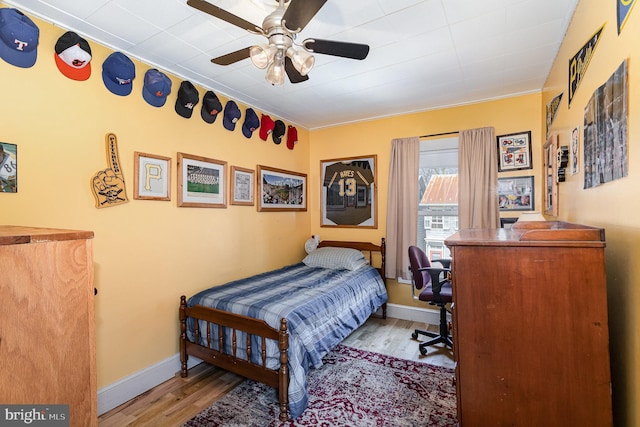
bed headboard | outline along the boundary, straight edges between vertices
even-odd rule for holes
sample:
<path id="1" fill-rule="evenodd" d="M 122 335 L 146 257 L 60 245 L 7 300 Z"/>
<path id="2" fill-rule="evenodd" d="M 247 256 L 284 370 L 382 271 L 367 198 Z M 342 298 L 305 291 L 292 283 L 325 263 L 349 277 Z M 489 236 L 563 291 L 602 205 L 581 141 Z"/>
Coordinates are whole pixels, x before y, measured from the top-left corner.
<path id="1" fill-rule="evenodd" d="M 379 245 L 369 242 L 356 242 L 342 241 L 324 240 L 319 243 L 317 247 L 343 247 L 356 249 L 369 254 L 368 255 L 369 264 L 373 266 L 373 253 L 380 253 L 380 267 L 376 267 L 380 273 L 382 278 L 386 284 L 385 267 L 385 253 L 386 249 L 385 242 L 385 238 L 383 237 Z"/>

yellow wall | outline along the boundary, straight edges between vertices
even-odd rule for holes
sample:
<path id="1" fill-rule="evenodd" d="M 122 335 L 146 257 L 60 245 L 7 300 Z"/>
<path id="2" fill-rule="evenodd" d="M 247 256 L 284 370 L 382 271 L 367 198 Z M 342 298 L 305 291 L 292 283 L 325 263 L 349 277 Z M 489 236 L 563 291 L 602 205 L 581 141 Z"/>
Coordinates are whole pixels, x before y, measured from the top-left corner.
<path id="1" fill-rule="evenodd" d="M 87 82 L 72 81 L 60 74 L 53 61 L 53 45 L 65 30 L 35 19 L 41 31 L 39 57 L 35 67 L 23 70 L 0 61 L 3 127 L 0 141 L 18 144 L 19 190 L 17 194 L 0 193 L 0 223 L 94 230 L 95 236 L 96 313 L 99 387 L 105 386 L 177 353 L 177 315 L 178 297 L 224 281 L 297 261 L 303 256 L 303 242 L 313 233 L 327 239 L 379 241 L 385 234 L 387 181 L 391 139 L 488 126 L 494 126 L 497 135 L 532 130 L 534 169 L 499 174 L 503 176 L 535 175 L 535 210 L 542 210 L 541 148 L 545 138 L 545 106 L 557 93 L 566 92 L 552 130 L 566 146 L 571 128 L 582 123 L 583 108 L 593 91 L 608 79 L 624 58 L 629 58 L 629 177 L 587 190 L 582 190 L 583 171 L 560 184 L 559 219 L 606 227 L 614 410 L 617 425 L 640 426 L 640 412 L 636 409 L 640 380 L 640 344 L 637 317 L 640 243 L 637 176 L 640 157 L 634 156 L 633 141 L 638 139 L 638 73 L 634 73 L 640 47 L 637 32 L 640 16 L 634 10 L 621 36 L 616 35 L 615 1 L 580 0 L 578 8 L 542 93 L 309 131 L 298 127 L 300 142 L 293 151 L 255 137 L 247 140 L 238 129 L 231 133 L 221 126 L 221 116 L 212 126 L 203 122 L 197 112 L 187 121 L 172 110 L 180 79 L 171 75 L 174 90 L 163 108 L 150 107 L 141 97 L 142 81 L 148 65 L 137 61 L 133 94 L 121 98 L 107 91 L 100 78 L 101 64 L 111 51 L 93 42 L 93 74 Z M 176 206 L 176 152 L 183 152 L 227 161 L 229 165 L 255 168 L 256 163 L 309 174 L 309 212 L 300 213 L 258 213 L 254 207 L 230 206 L 226 209 L 180 208 Z M 320 160 L 377 154 L 378 229 L 320 228 Z M 173 157 L 172 202 L 133 200 L 133 155 L 134 150 Z M 117 135 L 130 203 L 96 210 L 88 181 L 96 172 L 106 167 L 104 136 L 110 131 Z M 567 61 L 605 21 L 605 31 L 569 111 L 567 107 Z M 389 281 L 390 303 L 412 305 L 409 286 Z M 553 357 L 543 346 L 540 357 Z"/>
<path id="2" fill-rule="evenodd" d="M 308 171 L 309 132 L 298 127 L 299 142 L 294 150 L 287 150 L 286 141 L 280 145 L 262 141 L 256 132 L 250 140 L 242 135 L 239 122 L 234 133 L 224 129 L 221 114 L 212 125 L 201 120 L 199 103 L 190 120 L 180 116 L 173 110 L 181 79 L 172 75 L 173 90 L 164 107 L 151 107 L 142 99 L 143 76 L 149 65 L 135 61 L 137 75 L 130 96 L 118 97 L 105 89 L 101 76 L 102 61 L 112 52 L 90 40 L 93 56 L 91 77 L 85 82 L 70 80 L 61 74 L 54 63 L 53 49 L 58 37 L 67 30 L 34 19 L 41 31 L 37 62 L 31 69 L 18 68 L 0 60 L 0 90 L 2 94 L 2 126 L 0 141 L 18 145 L 18 194 L 0 193 L 0 223 L 94 230 L 95 284 L 99 291 L 96 304 L 98 387 L 102 387 L 176 354 L 179 330 L 177 310 L 181 293 L 189 295 L 208 286 L 300 260 L 310 227 L 309 212 L 257 212 L 256 207 L 236 206 L 220 209 L 176 207 L 176 152 L 182 152 L 226 161 L 230 165 L 253 168 L 258 164 L 299 172 Z M 133 200 L 134 150 L 171 157 L 173 161 L 171 201 Z M 107 168 L 105 136 L 109 131 L 116 134 L 130 203 L 96 210 L 89 183 L 95 172 Z M 201 99 L 206 89 L 199 88 Z"/>
<path id="3" fill-rule="evenodd" d="M 636 214 L 640 208 L 640 188 L 637 183 L 640 169 L 640 158 L 635 150 L 640 138 L 640 75 L 637 64 L 640 59 L 640 37 L 637 30 L 640 25 L 640 11 L 636 6 L 619 36 L 617 32 L 615 1 L 581 0 L 544 87 L 542 103 L 546 105 L 554 96 L 564 92 L 559 111 L 551 129 L 551 134 L 558 134 L 560 145 L 569 145 L 570 130 L 579 125 L 581 130 L 580 150 L 583 146 L 584 107 L 596 89 L 607 80 L 624 60 L 628 58 L 628 148 L 629 158 L 628 177 L 584 190 L 584 167 L 580 151 L 581 170 L 559 185 L 559 219 L 599 226 L 606 228 L 607 247 L 606 253 L 614 411 L 616 425 L 640 426 L 640 413 L 638 409 L 640 377 L 640 332 L 638 315 L 640 278 L 640 217 Z M 568 103 L 568 62 L 596 31 L 606 22 L 601 38 L 569 108 Z"/>
<path id="4" fill-rule="evenodd" d="M 377 242 L 385 233 L 386 227 L 387 187 L 391 142 L 395 138 L 434 134 L 489 126 L 493 126 L 497 135 L 531 130 L 533 143 L 540 148 L 543 138 L 540 122 L 541 108 L 541 94 L 532 94 L 488 102 L 412 114 L 316 130 L 311 133 L 310 154 L 310 188 L 319 188 L 320 161 L 330 159 L 377 154 L 378 216 L 378 229 L 361 229 L 320 227 L 320 193 L 312 192 L 310 199 L 312 205 L 311 214 L 312 234 L 320 234 L 323 239 L 341 239 L 373 241 Z M 533 169 L 501 173 L 499 177 L 534 175 L 535 193 L 535 208 L 541 207 L 541 165 L 541 150 L 533 150 Z M 412 301 L 410 285 L 398 283 L 394 280 L 388 280 L 388 286 L 391 303 L 425 308 L 423 304 Z"/>

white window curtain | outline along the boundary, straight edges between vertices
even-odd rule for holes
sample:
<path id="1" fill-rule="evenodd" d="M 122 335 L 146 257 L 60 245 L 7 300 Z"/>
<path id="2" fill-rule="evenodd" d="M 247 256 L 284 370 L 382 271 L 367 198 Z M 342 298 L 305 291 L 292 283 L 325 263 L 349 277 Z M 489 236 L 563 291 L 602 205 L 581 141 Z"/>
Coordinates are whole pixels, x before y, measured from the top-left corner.
<path id="1" fill-rule="evenodd" d="M 476 228 L 494 228 L 499 227 L 499 211 L 497 193 L 497 146 L 494 127 L 483 128 L 460 131 L 458 154 L 459 158 L 458 191 L 459 224 L 461 229 Z"/>
<path id="2" fill-rule="evenodd" d="M 386 277 L 394 279 L 400 277 L 409 280 L 408 268 L 409 264 L 408 253 L 408 247 L 416 244 L 417 233 L 418 193 L 418 174 L 420 154 L 420 137 L 411 137 L 392 140 L 390 161 L 387 209 L 386 238 Z"/>

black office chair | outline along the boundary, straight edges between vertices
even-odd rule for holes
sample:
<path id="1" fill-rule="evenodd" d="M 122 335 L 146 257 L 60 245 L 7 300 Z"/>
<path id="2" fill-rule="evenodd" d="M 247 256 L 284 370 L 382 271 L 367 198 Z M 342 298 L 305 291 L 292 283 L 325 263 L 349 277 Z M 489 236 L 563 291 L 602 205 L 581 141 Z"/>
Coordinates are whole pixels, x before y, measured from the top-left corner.
<path id="1" fill-rule="evenodd" d="M 450 277 L 451 260 L 447 259 L 440 259 L 432 261 L 442 264 L 442 268 L 432 267 L 426 255 L 423 250 L 416 246 L 410 246 L 408 250 L 412 280 L 412 291 L 415 299 L 415 291 L 421 291 L 417 297 L 420 301 L 425 301 L 440 308 L 440 318 L 439 333 L 430 332 L 416 329 L 412 335 L 412 339 L 417 339 L 419 335 L 424 335 L 433 339 L 419 345 L 420 354 L 427 355 L 427 347 L 435 344 L 442 343 L 447 347 L 453 348 L 453 342 L 449 333 L 449 329 L 447 319 L 447 311 L 446 303 L 453 303 L 452 287 Z"/>

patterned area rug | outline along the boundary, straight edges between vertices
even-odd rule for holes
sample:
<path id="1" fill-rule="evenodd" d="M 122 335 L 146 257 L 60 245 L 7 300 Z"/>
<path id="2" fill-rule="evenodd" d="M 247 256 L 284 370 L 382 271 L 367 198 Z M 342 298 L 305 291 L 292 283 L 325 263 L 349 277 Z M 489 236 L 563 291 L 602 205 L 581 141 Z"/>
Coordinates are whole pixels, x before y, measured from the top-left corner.
<path id="1" fill-rule="evenodd" d="M 276 390 L 250 380 L 246 380 L 211 406 L 186 423 L 183 427 L 246 426 L 292 427 L 297 426 L 427 426 L 448 427 L 457 425 L 455 390 L 452 380 L 454 375 L 451 369 L 392 357 L 339 345 L 325 357 L 323 366 L 319 369 L 312 369 L 308 375 L 309 391 L 309 406 L 299 418 L 283 423 L 279 421 Z"/>

